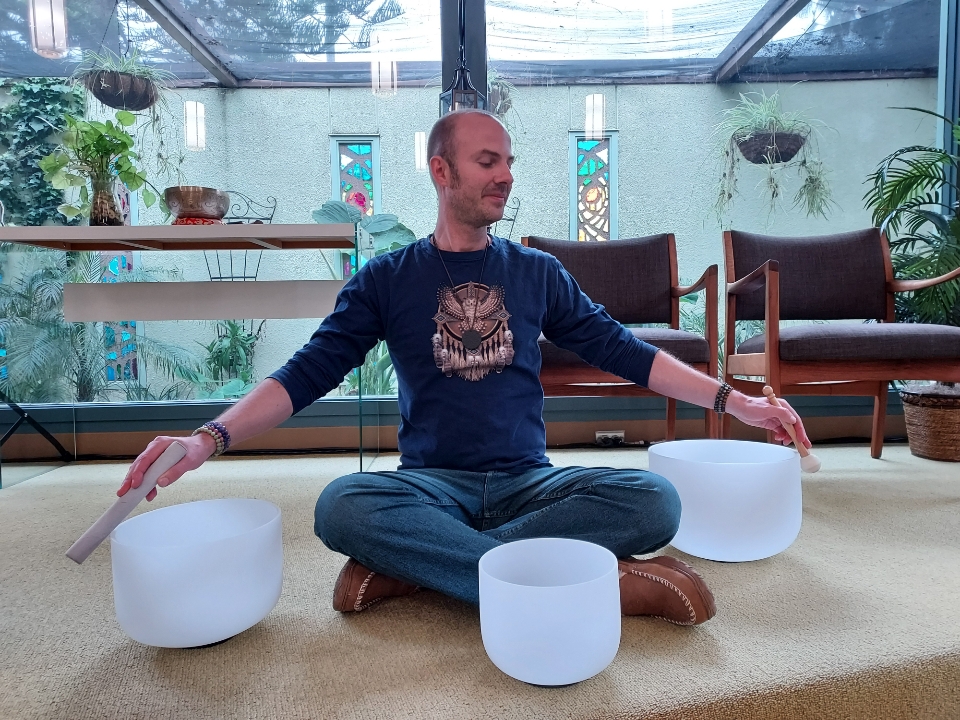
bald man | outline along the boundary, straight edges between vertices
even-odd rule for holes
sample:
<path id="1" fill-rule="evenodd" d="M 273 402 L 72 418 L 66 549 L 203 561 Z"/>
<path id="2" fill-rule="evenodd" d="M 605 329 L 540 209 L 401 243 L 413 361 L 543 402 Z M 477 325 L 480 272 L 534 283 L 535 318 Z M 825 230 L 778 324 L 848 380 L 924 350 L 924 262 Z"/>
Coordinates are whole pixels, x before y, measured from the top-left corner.
<path id="1" fill-rule="evenodd" d="M 794 422 L 800 439 L 810 445 L 793 409 L 738 393 L 637 338 L 582 293 L 574 280 L 553 256 L 490 235 L 487 228 L 501 218 L 513 184 L 511 140 L 501 123 L 490 113 L 476 110 L 450 113 L 434 124 L 428 143 L 431 176 L 440 204 L 434 233 L 408 247 L 373 258 L 342 288 L 336 307 L 300 351 L 224 414 L 181 441 L 188 454 L 157 483 L 163 488 L 230 445 L 269 430 L 335 388 L 379 340 L 386 339 L 398 380 L 400 465 L 394 472 L 359 472 L 332 481 L 321 493 L 315 509 L 315 533 L 328 548 L 349 557 L 335 585 L 333 605 L 339 612 L 361 611 L 382 600 L 429 588 L 477 605 L 479 601 L 478 561 L 485 552 L 505 542 L 534 537 L 576 538 L 605 546 L 619 558 L 622 613 L 629 615 L 650 615 L 681 625 L 698 625 L 716 614 L 714 598 L 701 577 L 688 564 L 666 555 L 637 560 L 667 545 L 678 529 L 681 509 L 678 494 L 665 478 L 643 470 L 552 466 L 546 456 L 538 339 L 540 334 L 596 366 L 664 395 L 712 409 L 719 396 L 727 411 L 747 424 L 775 431 L 778 441 L 789 442 L 783 423 Z M 144 471 L 175 438 L 159 437 L 133 463 L 118 494 L 140 485 Z"/>

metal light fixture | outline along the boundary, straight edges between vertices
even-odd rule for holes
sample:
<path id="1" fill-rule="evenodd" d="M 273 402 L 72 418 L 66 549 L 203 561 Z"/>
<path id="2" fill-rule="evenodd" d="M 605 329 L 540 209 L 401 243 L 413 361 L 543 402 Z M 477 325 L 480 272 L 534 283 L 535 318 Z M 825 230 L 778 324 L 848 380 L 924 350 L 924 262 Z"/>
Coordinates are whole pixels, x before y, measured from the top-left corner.
<path id="1" fill-rule="evenodd" d="M 29 0 L 29 22 L 31 37 L 31 43 L 33 51 L 44 58 L 53 59 L 62 59 L 68 51 L 66 18 L 64 6 L 64 0 Z"/>
<path id="2" fill-rule="evenodd" d="M 585 97 L 585 123 L 584 125 L 586 140 L 599 140 L 604 138 L 604 130 L 605 96 L 602 94 L 592 94 Z"/>
<path id="3" fill-rule="evenodd" d="M 184 118 L 185 144 L 188 149 L 194 151 L 201 151 L 205 149 L 205 109 L 202 103 L 195 101 L 184 101 Z"/>
<path id="4" fill-rule="evenodd" d="M 440 113 L 441 117 L 449 112 L 462 109 L 473 108 L 486 109 L 486 99 L 471 83 L 470 74 L 465 62 L 465 0 L 459 0 L 459 62 L 450 85 L 440 96 Z"/>
<path id="5" fill-rule="evenodd" d="M 426 171 L 428 167 L 427 150 L 427 140 L 425 132 L 415 132 L 415 162 L 416 170 L 420 172 Z"/>

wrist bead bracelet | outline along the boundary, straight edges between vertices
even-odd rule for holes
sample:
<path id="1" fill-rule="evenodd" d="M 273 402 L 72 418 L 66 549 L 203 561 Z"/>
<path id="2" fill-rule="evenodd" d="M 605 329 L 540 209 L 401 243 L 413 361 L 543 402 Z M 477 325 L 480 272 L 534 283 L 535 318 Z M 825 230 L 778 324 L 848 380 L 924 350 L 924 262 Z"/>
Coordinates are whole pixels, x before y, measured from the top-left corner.
<path id="1" fill-rule="evenodd" d="M 216 446 L 214 456 L 220 456 L 229 446 L 229 441 L 225 439 L 219 430 L 215 427 L 213 423 L 207 423 L 193 431 L 192 436 L 202 433 L 208 435 L 214 439 Z"/>
<path id="2" fill-rule="evenodd" d="M 724 414 L 727 400 L 733 389 L 728 383 L 721 381 L 714 403 L 714 411 L 718 414 Z"/>

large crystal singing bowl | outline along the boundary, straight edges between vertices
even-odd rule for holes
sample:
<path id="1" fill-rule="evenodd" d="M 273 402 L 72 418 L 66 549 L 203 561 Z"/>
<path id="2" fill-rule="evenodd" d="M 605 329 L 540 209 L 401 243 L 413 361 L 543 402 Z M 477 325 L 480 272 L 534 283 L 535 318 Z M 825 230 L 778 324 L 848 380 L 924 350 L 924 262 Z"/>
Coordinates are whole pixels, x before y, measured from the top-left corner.
<path id="1" fill-rule="evenodd" d="M 131 638 L 146 645 L 174 648 L 198 647 L 223 641 L 257 624 L 275 605 L 281 593 L 283 566 L 280 509 L 267 501 L 235 498 L 192 502 L 154 510 L 126 520 L 110 535 L 116 615 L 122 628 Z"/>
<path id="2" fill-rule="evenodd" d="M 482 638 L 487 655 L 499 669 L 513 678 L 536 685 L 554 686 L 575 683 L 596 675 L 609 665 L 618 651 L 621 629 L 618 567 L 616 557 L 608 550 L 598 545 L 573 539 L 537 538 L 506 543 L 485 553 L 479 563 L 480 614 Z"/>
<path id="3" fill-rule="evenodd" d="M 790 547 L 800 532 L 802 514 L 800 456 L 792 449 L 767 443 L 726 440 L 688 440 L 661 443 L 651 447 L 649 453 L 649 470 L 668 479 L 677 488 L 682 506 L 679 530 L 671 544 L 682 552 L 705 559 L 731 562 L 754 561 L 775 555 Z"/>

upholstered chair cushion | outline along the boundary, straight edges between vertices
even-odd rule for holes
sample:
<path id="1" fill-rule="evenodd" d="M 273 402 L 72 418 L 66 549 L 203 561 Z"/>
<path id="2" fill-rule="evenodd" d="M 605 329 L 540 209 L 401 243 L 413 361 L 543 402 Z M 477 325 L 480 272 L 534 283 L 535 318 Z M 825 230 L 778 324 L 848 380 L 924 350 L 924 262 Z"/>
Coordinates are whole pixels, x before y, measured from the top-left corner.
<path id="1" fill-rule="evenodd" d="M 731 230 L 734 267 L 736 279 L 742 278 L 771 259 L 779 262 L 780 318 L 805 320 L 854 319 L 886 319 L 886 280 L 883 249 L 878 228 L 816 237 L 773 237 Z M 736 317 L 742 320 L 764 319 L 765 294 L 763 288 L 736 297 Z"/>
<path id="2" fill-rule="evenodd" d="M 861 360 L 960 360 L 960 327 L 938 325 L 899 323 L 827 323 L 784 327 L 780 331 L 780 358 L 785 361 Z M 737 353 L 764 353 L 764 335 L 749 338 L 738 347 Z"/>
<path id="3" fill-rule="evenodd" d="M 637 338 L 663 349 L 686 363 L 709 363 L 709 345 L 703 337 L 693 333 L 678 330 L 655 328 L 628 328 Z M 543 367 L 559 366 L 570 367 L 589 367 L 591 366 L 574 353 L 556 346 L 541 335 L 539 342 Z"/>
<path id="4" fill-rule="evenodd" d="M 670 323 L 672 277 L 670 272 L 669 235 L 660 234 L 641 238 L 595 242 L 579 242 L 551 239 L 534 236 L 528 238 L 528 246 L 555 256 L 575 279 L 582 290 L 594 302 L 603 306 L 613 319 L 626 324 L 653 323 Z"/>

